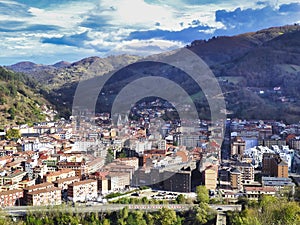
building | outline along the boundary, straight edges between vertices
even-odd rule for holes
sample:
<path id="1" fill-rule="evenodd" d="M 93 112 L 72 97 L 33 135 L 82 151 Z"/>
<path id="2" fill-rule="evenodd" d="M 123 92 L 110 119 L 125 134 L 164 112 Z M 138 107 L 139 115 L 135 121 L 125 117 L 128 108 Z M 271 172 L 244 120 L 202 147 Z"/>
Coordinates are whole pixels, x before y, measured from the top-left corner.
<path id="1" fill-rule="evenodd" d="M 277 177 L 262 177 L 262 186 L 265 187 L 270 186 L 275 188 L 279 190 L 280 188 L 285 187 L 290 187 L 294 188 L 295 184 L 293 183 L 291 178 Z"/>
<path id="2" fill-rule="evenodd" d="M 240 189 L 238 190 L 242 189 L 241 172 L 236 168 L 232 168 L 230 171 L 230 180 L 231 188 L 234 189 Z"/>
<path id="3" fill-rule="evenodd" d="M 15 171 L 15 172 L 8 175 L 9 176 L 0 177 L 0 180 L 3 180 L 1 181 L 3 182 L 0 181 L 0 185 L 2 183 L 2 185 L 10 185 L 17 184 L 22 181 L 22 180 L 26 174 L 26 172 L 24 171 Z"/>
<path id="4" fill-rule="evenodd" d="M 0 207 L 5 207 L 20 206 L 22 203 L 23 194 L 23 190 L 21 189 L 14 189 L 16 190 L 11 190 L 0 192 Z"/>
<path id="5" fill-rule="evenodd" d="M 19 189 L 23 189 L 22 190 L 27 187 L 35 185 L 35 180 L 23 180 L 18 183 Z"/>
<path id="6" fill-rule="evenodd" d="M 200 135 L 201 134 L 187 134 L 181 135 L 182 134 L 175 136 L 175 141 L 179 146 L 196 147 L 201 146 Z"/>
<path id="7" fill-rule="evenodd" d="M 115 162 L 108 164 L 100 170 L 103 172 L 112 172 L 121 173 L 125 172 L 130 174 L 130 179 L 132 179 L 132 177 L 135 171 L 135 166 L 133 166 L 127 165 L 122 162 L 123 163 L 118 162 Z"/>
<path id="8" fill-rule="evenodd" d="M 61 191 L 62 195 L 62 199 L 66 201 L 67 201 L 68 195 L 67 196 L 68 190 L 68 186 L 74 183 L 75 182 L 79 182 L 80 180 L 80 178 L 75 176 L 71 176 L 73 177 L 62 178 L 64 179 L 59 179 L 53 182 L 55 187 L 59 188 Z"/>
<path id="9" fill-rule="evenodd" d="M 168 171 L 164 171 L 163 174 L 164 179 L 163 182 L 163 189 L 167 191 L 182 192 L 191 192 L 191 171 L 180 171 L 176 172 Z"/>
<path id="10" fill-rule="evenodd" d="M 232 142 L 231 145 L 231 157 L 237 156 L 241 156 L 243 155 L 245 151 L 246 145 L 245 141 L 240 137 L 235 137 Z"/>
<path id="11" fill-rule="evenodd" d="M 300 138 L 298 137 L 294 137 L 296 138 L 290 139 L 288 143 L 290 148 L 293 149 L 300 150 Z"/>
<path id="12" fill-rule="evenodd" d="M 111 180 L 107 179 L 109 178 L 103 177 L 105 178 L 98 178 L 97 181 L 98 187 L 98 191 L 102 194 L 107 194 L 111 189 Z"/>
<path id="13" fill-rule="evenodd" d="M 81 177 L 83 175 L 88 173 L 88 169 L 85 162 L 84 161 L 82 162 L 58 162 L 57 164 L 57 168 L 60 169 L 70 169 L 75 171 L 75 176 L 77 176 Z"/>
<path id="14" fill-rule="evenodd" d="M 262 195 L 266 195 L 275 196 L 276 192 L 276 189 L 273 187 L 245 187 L 244 190 L 246 197 L 250 199 L 256 199 L 256 200 Z"/>
<path id="15" fill-rule="evenodd" d="M 74 202 L 84 202 L 88 200 L 96 199 L 97 197 L 97 181 L 95 180 L 89 179 L 87 180 L 80 181 L 78 182 L 74 182 L 74 183 L 69 185 L 68 188 L 68 193 L 67 191 L 68 198 Z"/>
<path id="16" fill-rule="evenodd" d="M 110 181 L 111 186 L 112 187 L 108 188 L 114 191 L 118 190 L 122 190 L 130 186 L 130 173 L 128 172 L 110 172 L 108 176 L 107 176 Z"/>
<path id="17" fill-rule="evenodd" d="M 70 177 L 75 177 L 75 171 L 71 169 L 61 169 L 61 170 L 49 173 L 45 175 L 44 176 L 44 181 L 47 182 L 53 182 L 57 180 L 64 179 Z"/>
<path id="18" fill-rule="evenodd" d="M 265 146 L 269 148 L 270 148 L 275 145 L 280 146 L 278 147 L 285 146 L 287 144 L 286 141 L 287 140 L 275 139 L 261 139 L 258 141 L 258 145 Z"/>
<path id="19" fill-rule="evenodd" d="M 105 163 L 105 159 L 103 158 L 97 158 L 87 163 L 86 168 L 87 168 L 87 172 L 88 174 L 93 173 L 99 170 L 103 167 Z"/>
<path id="20" fill-rule="evenodd" d="M 254 180 L 254 166 L 250 163 L 246 162 L 236 161 L 235 163 L 231 165 L 234 168 L 238 169 L 240 171 L 241 175 L 241 184 L 249 184 L 253 182 Z"/>
<path id="21" fill-rule="evenodd" d="M 215 190 L 217 186 L 218 170 L 218 166 L 216 165 L 210 165 L 212 166 L 208 166 L 203 172 L 202 170 L 202 182 L 208 190 Z"/>
<path id="22" fill-rule="evenodd" d="M 24 202 L 26 205 L 30 204 L 29 193 L 40 190 L 50 189 L 51 188 L 55 186 L 51 183 L 47 182 L 46 183 L 42 183 L 37 185 L 30 186 L 23 189 L 24 201 Z"/>
<path id="23" fill-rule="evenodd" d="M 75 176 L 70 176 L 72 177 L 62 178 L 64 179 L 59 179 L 53 182 L 55 187 L 57 187 L 61 189 L 62 190 L 66 190 L 68 189 L 68 185 L 72 184 L 72 183 L 80 181 L 80 178 Z"/>
<path id="24" fill-rule="evenodd" d="M 51 188 L 42 189 L 29 192 L 26 196 L 26 205 L 37 206 L 56 205 L 61 205 L 62 201 L 61 189 L 56 187 L 49 187 Z"/>
<path id="25" fill-rule="evenodd" d="M 263 155 L 262 168 L 262 173 L 267 176 L 278 177 L 283 177 L 287 178 L 288 176 L 288 163 L 281 159 L 281 157 L 277 154 L 270 153 L 266 153 Z"/>
<path id="26" fill-rule="evenodd" d="M 139 159 L 136 157 L 130 157 L 126 158 L 118 158 L 114 160 L 114 162 L 118 163 L 116 162 L 122 163 L 128 166 L 134 166 L 135 170 L 136 171 L 139 167 Z"/>

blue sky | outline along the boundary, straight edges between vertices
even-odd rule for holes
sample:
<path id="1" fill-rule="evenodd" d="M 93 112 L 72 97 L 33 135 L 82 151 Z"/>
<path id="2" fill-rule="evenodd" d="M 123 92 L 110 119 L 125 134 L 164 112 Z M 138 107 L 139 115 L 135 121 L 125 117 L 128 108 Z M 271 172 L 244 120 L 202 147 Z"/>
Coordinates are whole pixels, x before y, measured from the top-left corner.
<path id="1" fill-rule="evenodd" d="M 232 35 L 261 29 L 269 27 L 296 23 L 300 23 L 300 3 L 296 0 L 249 1 L 245 0 L 104 0 L 0 0 L 0 33 L 1 37 L 0 48 L 0 65 L 7 65 L 22 61 L 31 61 L 36 63 L 53 64 L 61 60 L 73 62 L 88 56 L 98 56 L 103 57 L 120 54 L 149 55 L 182 47 L 196 39 L 207 39 L 213 36 L 226 35 Z"/>

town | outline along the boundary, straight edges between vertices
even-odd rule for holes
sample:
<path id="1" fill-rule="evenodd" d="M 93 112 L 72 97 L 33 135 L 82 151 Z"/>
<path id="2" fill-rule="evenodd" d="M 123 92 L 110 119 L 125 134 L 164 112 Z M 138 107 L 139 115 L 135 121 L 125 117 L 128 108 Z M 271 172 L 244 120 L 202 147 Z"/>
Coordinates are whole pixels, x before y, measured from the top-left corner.
<path id="1" fill-rule="evenodd" d="M 117 115 L 117 123 L 111 123 L 111 114 L 103 113 L 95 115 L 95 127 L 83 123 L 78 128 L 78 120 L 72 116 L 70 120 L 62 119 L 55 122 L 47 121 L 28 126 L 27 124 L 8 126 L 1 132 L 0 151 L 0 206 L 4 208 L 15 206 L 42 206 L 86 203 L 103 204 L 127 195 L 137 198 L 144 196 L 149 199 L 174 199 L 180 194 L 194 199 L 196 187 L 200 185 L 204 186 L 209 190 L 210 202 L 224 204 L 236 203 L 240 197 L 259 200 L 261 195 L 286 196 L 293 199 L 297 198 L 297 187 L 300 181 L 300 124 L 287 124 L 277 121 L 229 119 L 212 123 L 204 120 L 190 121 L 190 126 L 184 126 L 177 120 L 162 120 L 161 116 L 165 114 L 166 109 L 150 110 L 154 106 L 161 105 L 158 100 L 133 112 L 140 117 L 136 120 L 130 120 L 127 115 Z M 150 189 L 152 194 L 140 195 L 138 190 Z"/>

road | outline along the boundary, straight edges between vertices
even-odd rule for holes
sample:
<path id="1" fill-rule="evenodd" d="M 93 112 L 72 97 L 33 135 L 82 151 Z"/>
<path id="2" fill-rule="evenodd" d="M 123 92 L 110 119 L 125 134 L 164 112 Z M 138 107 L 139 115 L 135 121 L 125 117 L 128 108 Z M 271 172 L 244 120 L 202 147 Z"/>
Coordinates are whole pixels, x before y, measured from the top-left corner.
<path id="1" fill-rule="evenodd" d="M 127 206 L 131 210 L 155 211 L 162 209 L 163 207 L 175 210 L 176 211 L 185 211 L 190 209 L 197 205 L 193 204 L 158 204 L 154 205 L 146 204 L 96 204 L 94 205 L 84 205 L 73 207 L 46 207 L 26 206 L 10 207 L 3 209 L 6 213 L 12 216 L 22 216 L 29 212 L 47 211 L 54 210 L 73 212 L 75 213 L 78 212 L 82 213 L 93 212 L 98 212 L 117 211 L 122 209 Z M 231 210 L 230 211 L 241 210 L 241 205 L 210 205 L 210 207 L 218 211 L 219 213 Z"/>
<path id="2" fill-rule="evenodd" d="M 242 209 L 241 205 L 225 205 L 211 204 L 210 207 L 220 212 L 233 211 L 241 211 L 241 207 Z"/>
<path id="3" fill-rule="evenodd" d="M 218 213 L 217 216 L 216 225 L 226 225 L 226 215 L 223 213 Z"/>

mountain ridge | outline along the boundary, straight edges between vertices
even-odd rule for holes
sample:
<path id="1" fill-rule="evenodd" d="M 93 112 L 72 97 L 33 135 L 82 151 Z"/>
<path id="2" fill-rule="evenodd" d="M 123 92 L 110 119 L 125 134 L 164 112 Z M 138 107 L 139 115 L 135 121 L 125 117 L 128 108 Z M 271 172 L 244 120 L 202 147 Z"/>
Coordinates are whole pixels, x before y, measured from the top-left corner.
<path id="1" fill-rule="evenodd" d="M 208 40 L 196 40 L 186 47 L 198 55 L 211 69 L 219 81 L 220 85 L 225 93 L 235 93 L 233 94 L 225 94 L 225 99 L 228 109 L 233 112 L 230 116 L 243 118 L 284 119 L 291 121 L 299 121 L 300 109 L 300 102 L 298 102 L 297 97 L 300 93 L 300 80 L 297 76 L 300 70 L 300 44 L 299 42 L 300 26 L 296 24 L 278 27 L 273 27 L 254 32 L 230 36 L 213 37 Z M 44 80 L 47 88 L 48 99 L 55 99 L 54 103 L 71 107 L 74 93 L 77 85 L 79 81 L 92 79 L 99 76 L 104 76 L 141 60 L 162 59 L 174 55 L 178 50 L 154 55 L 143 58 L 135 56 L 124 55 L 101 58 L 96 56 L 86 58 L 70 64 L 65 67 L 52 70 L 40 66 L 32 67 L 33 71 L 27 70 L 27 74 L 40 82 Z M 185 85 L 193 85 L 187 81 L 182 81 L 179 71 L 172 71 L 160 66 L 149 65 L 148 69 L 154 72 L 163 74 L 165 69 L 171 73 L 166 75 L 167 78 L 173 78 Z M 121 89 L 121 86 L 132 80 L 127 74 L 130 70 L 126 72 L 120 72 L 121 76 L 108 87 L 113 90 Z M 199 99 L 201 107 L 208 107 L 204 99 Z M 143 73 L 144 69 L 137 65 L 132 67 Z M 276 93 L 273 88 L 280 85 L 281 91 Z M 37 74 L 33 73 L 36 68 L 40 69 Z M 7 66 L 12 70 L 15 68 Z M 198 93 L 191 93 L 196 96 Z M 133 74 L 133 78 L 138 75 Z M 262 103 L 265 107 L 261 108 Z"/>

